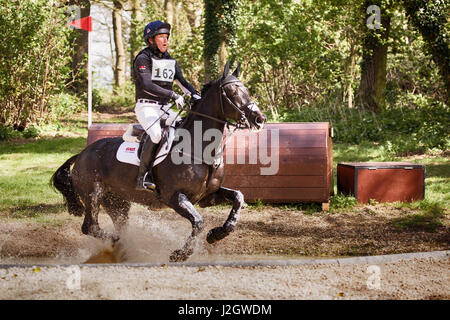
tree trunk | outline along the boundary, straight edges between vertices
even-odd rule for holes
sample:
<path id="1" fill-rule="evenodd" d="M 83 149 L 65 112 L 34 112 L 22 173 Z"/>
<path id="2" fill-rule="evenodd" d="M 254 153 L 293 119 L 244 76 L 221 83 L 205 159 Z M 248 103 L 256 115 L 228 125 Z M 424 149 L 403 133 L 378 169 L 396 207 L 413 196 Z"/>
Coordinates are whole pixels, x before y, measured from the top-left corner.
<path id="1" fill-rule="evenodd" d="M 72 58 L 72 79 L 69 79 L 69 81 L 73 81 L 70 87 L 74 92 L 81 93 L 87 91 L 87 65 L 88 43 L 88 31 L 81 29 L 75 29 L 74 31 L 77 35 L 76 39 L 73 45 L 74 47 Z M 86 17 L 90 15 L 90 0 L 71 0 L 68 2 L 68 6 L 75 5 L 80 7 L 80 17 L 74 17 L 78 19 Z"/>
<path id="2" fill-rule="evenodd" d="M 126 57 L 124 48 L 124 44 L 122 30 L 122 20 L 123 6 L 121 2 L 122 1 L 114 0 L 113 3 L 114 6 L 112 15 L 113 25 L 113 30 L 116 56 L 115 57 L 115 67 L 114 71 L 115 89 L 122 87 L 125 82 L 125 65 Z"/>
<path id="3" fill-rule="evenodd" d="M 225 39 L 224 41 L 223 39 L 220 44 L 218 55 L 219 66 L 219 70 L 222 70 L 224 67 L 227 61 L 228 55 L 228 50 Z"/>
<path id="4" fill-rule="evenodd" d="M 203 39 L 204 37 L 204 59 L 205 77 L 204 82 L 206 83 L 216 77 L 218 72 L 218 66 L 217 53 L 219 49 L 220 45 L 219 33 L 219 24 L 217 16 L 217 11 L 219 10 L 218 5 L 215 1 L 209 0 L 204 0 L 205 14 L 205 25 Z"/>
<path id="5" fill-rule="evenodd" d="M 344 72 L 347 77 L 345 81 L 346 88 L 344 94 L 344 102 L 347 95 L 347 100 L 348 108 L 354 108 L 354 98 L 353 85 L 355 81 L 356 67 L 357 52 L 356 43 L 355 39 L 349 36 L 346 41 L 349 41 L 350 45 L 349 55 L 346 60 L 345 65 Z M 352 34 L 353 37 L 356 36 Z"/>
<path id="6" fill-rule="evenodd" d="M 133 63 L 134 59 L 139 52 L 142 46 L 143 41 L 141 33 L 139 29 L 140 23 L 142 19 L 142 9 L 140 5 L 140 0 L 131 0 L 131 10 L 132 12 L 131 16 L 130 35 L 129 43 L 130 47 L 130 70 L 134 69 L 133 68 Z"/>
<path id="7" fill-rule="evenodd" d="M 219 76 L 219 69 L 221 71 L 228 57 L 228 45 L 232 40 L 235 35 L 235 31 L 237 15 L 237 2 L 233 0 L 224 0 L 220 1 L 210 0 L 204 0 L 205 15 L 204 44 L 205 83 Z"/>
<path id="8" fill-rule="evenodd" d="M 391 18 L 384 7 L 381 7 L 381 1 L 366 1 L 363 9 L 366 18 L 366 9 L 374 3 L 378 3 L 381 10 L 381 29 L 369 29 L 366 25 L 365 19 L 363 28 L 367 28 L 367 30 L 362 44 L 363 52 L 361 66 L 361 77 L 359 89 L 359 96 L 360 108 L 367 109 L 372 111 L 378 113 L 384 108 L 384 92 L 386 85 L 386 79 L 387 53 L 388 47 L 387 43 L 389 36 Z"/>
<path id="9" fill-rule="evenodd" d="M 196 14 L 195 5 L 195 1 L 191 0 L 184 0 L 182 3 L 183 10 L 185 11 L 186 15 L 191 31 L 196 27 L 197 16 Z"/>
<path id="10" fill-rule="evenodd" d="M 176 5 L 173 2 L 173 0 L 165 0 L 164 3 L 164 10 L 167 20 L 166 22 L 170 24 L 171 24 L 172 27 L 175 23 L 175 9 Z"/>

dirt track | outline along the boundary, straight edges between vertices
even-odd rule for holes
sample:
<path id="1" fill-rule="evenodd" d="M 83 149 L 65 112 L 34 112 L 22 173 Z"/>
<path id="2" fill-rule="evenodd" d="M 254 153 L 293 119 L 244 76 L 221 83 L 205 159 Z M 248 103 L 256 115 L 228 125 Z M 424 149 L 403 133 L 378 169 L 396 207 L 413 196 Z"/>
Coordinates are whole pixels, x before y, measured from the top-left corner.
<path id="1" fill-rule="evenodd" d="M 165 266 L 171 251 L 181 247 L 190 230 L 190 223 L 168 210 L 150 212 L 140 206 L 132 209 L 128 231 L 123 234 L 120 243 L 121 254 L 115 256 L 120 262 L 135 263 L 156 263 L 157 267 L 135 268 L 116 266 L 80 267 L 80 289 L 68 290 L 67 281 L 75 270 L 60 266 L 32 268 L 37 263 L 79 264 L 105 250 L 105 243 L 83 235 L 80 230 L 82 218 L 68 216 L 67 213 L 54 215 L 51 219 L 40 223 L 2 217 L 0 227 L 0 264 L 17 263 L 30 263 L 30 267 L 0 269 L 0 299 L 374 299 L 450 299 L 450 259 L 420 259 L 377 264 L 380 278 L 380 288 L 369 288 L 367 284 L 371 275 L 368 264 L 348 265 L 307 265 L 283 267 L 222 267 L 218 266 L 186 267 Z M 229 208 L 200 209 L 206 225 L 190 262 L 223 260 L 287 258 L 324 258 L 363 255 L 374 255 L 426 251 L 448 250 L 450 242 L 448 215 L 443 217 L 443 226 L 434 232 L 422 230 L 401 230 L 394 226 L 392 219 L 408 215 L 407 209 L 388 209 L 382 205 L 360 208 L 351 213 L 317 213 L 313 215 L 278 207 L 268 207 L 261 210 L 249 208 L 243 210 L 236 232 L 213 246 L 205 242 L 206 231 L 226 220 Z M 113 227 L 108 216 L 100 214 L 100 225 L 109 231 Z"/>
<path id="2" fill-rule="evenodd" d="M 189 261 L 208 260 L 212 257 L 222 257 L 251 255 L 299 257 L 332 257 L 377 255 L 445 250 L 450 249 L 450 217 L 447 213 L 442 216 L 442 225 L 433 232 L 420 229 L 411 230 L 398 228 L 393 220 L 407 217 L 413 213 L 407 208 L 396 208 L 379 205 L 359 207 L 350 212 L 334 213 L 319 212 L 312 214 L 280 207 L 248 208 L 243 209 L 235 232 L 213 245 L 206 244 L 205 238 L 208 230 L 223 223 L 226 220 L 230 207 L 198 209 L 205 222 L 205 229 L 200 235 L 196 253 Z M 102 242 L 81 233 L 82 217 L 72 217 L 65 212 L 58 214 L 48 214 L 42 220 L 9 219 L 4 215 L 0 216 L 0 263 L 80 263 L 105 246 Z M 129 229 L 121 236 L 121 242 L 127 253 L 121 261 L 130 262 L 167 262 L 171 251 L 181 247 L 191 230 L 190 223 L 169 209 L 158 211 L 149 211 L 141 206 L 134 206 L 130 212 Z M 99 218 L 101 228 L 112 231 L 111 219 L 101 211 Z"/>

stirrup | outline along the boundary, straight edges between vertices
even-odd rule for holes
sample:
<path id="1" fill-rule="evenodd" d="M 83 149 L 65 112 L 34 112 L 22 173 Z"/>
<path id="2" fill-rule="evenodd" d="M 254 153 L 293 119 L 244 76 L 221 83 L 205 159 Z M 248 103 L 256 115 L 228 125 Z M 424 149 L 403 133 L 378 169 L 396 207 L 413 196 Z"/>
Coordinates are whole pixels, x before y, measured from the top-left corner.
<path id="1" fill-rule="evenodd" d="M 150 181 L 146 181 L 147 175 L 148 175 L 148 171 L 147 171 L 144 176 L 143 178 L 143 182 L 142 184 L 145 189 L 151 190 L 155 190 L 156 186 L 155 183 L 154 183 Z"/>

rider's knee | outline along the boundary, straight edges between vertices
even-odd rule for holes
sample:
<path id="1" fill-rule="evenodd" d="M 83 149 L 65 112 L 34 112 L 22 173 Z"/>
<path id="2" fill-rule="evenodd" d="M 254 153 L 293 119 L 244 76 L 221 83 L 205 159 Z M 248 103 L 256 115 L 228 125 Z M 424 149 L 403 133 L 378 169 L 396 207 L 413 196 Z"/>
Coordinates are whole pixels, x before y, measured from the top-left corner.
<path id="1" fill-rule="evenodd" d="M 157 130 L 148 130 L 147 132 L 150 137 L 152 141 L 152 142 L 156 144 L 160 142 L 162 134 L 161 133 L 161 129 Z"/>

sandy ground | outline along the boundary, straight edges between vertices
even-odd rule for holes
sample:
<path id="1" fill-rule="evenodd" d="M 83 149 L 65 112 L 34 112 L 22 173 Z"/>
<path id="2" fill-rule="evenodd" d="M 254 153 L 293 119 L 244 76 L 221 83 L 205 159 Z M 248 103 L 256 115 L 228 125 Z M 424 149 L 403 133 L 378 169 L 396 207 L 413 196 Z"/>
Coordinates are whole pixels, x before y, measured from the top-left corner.
<path id="1" fill-rule="evenodd" d="M 180 267 L 166 266 L 171 251 L 181 247 L 190 231 L 190 223 L 169 210 L 151 211 L 136 205 L 131 210 L 129 226 L 123 234 L 115 251 L 110 252 L 107 245 L 103 242 L 81 234 L 82 218 L 70 216 L 66 213 L 54 215 L 41 220 L 25 220 L 11 219 L 4 215 L 0 217 L 0 264 L 29 264 L 28 267 L 0 268 L 0 299 L 450 299 L 450 264 L 448 258 L 401 261 L 372 265 L 367 264 L 349 265 L 307 265 L 283 267 L 226 267 L 220 266 Z M 446 250 L 450 248 L 449 217 L 445 214 L 442 226 L 435 231 L 398 229 L 392 219 L 408 216 L 410 212 L 405 208 L 398 209 L 377 205 L 358 208 L 350 213 L 317 213 L 310 215 L 303 212 L 281 207 L 249 208 L 243 209 L 238 228 L 232 235 L 213 245 L 206 244 L 205 238 L 207 231 L 225 221 L 229 208 L 199 209 L 206 226 L 197 244 L 195 253 L 187 262 L 237 261 L 246 259 L 323 258 Z M 43 263 L 58 264 L 81 264 L 106 252 L 106 262 L 141 263 L 155 263 L 155 267 L 100 266 L 95 268 L 86 266 L 54 266 L 37 268 L 32 266 Z M 100 213 L 100 225 L 107 230 L 112 230 L 112 223 L 106 214 Z M 80 280 L 76 286 L 72 284 L 74 277 Z"/>
<path id="2" fill-rule="evenodd" d="M 285 267 L 226 267 L 218 266 L 196 267 L 153 267 L 99 266 L 95 268 L 85 266 L 51 267 L 35 267 L 0 269 L 0 299 L 450 299 L 450 259 L 434 259 L 430 258 L 371 265 L 309 265 Z"/>

